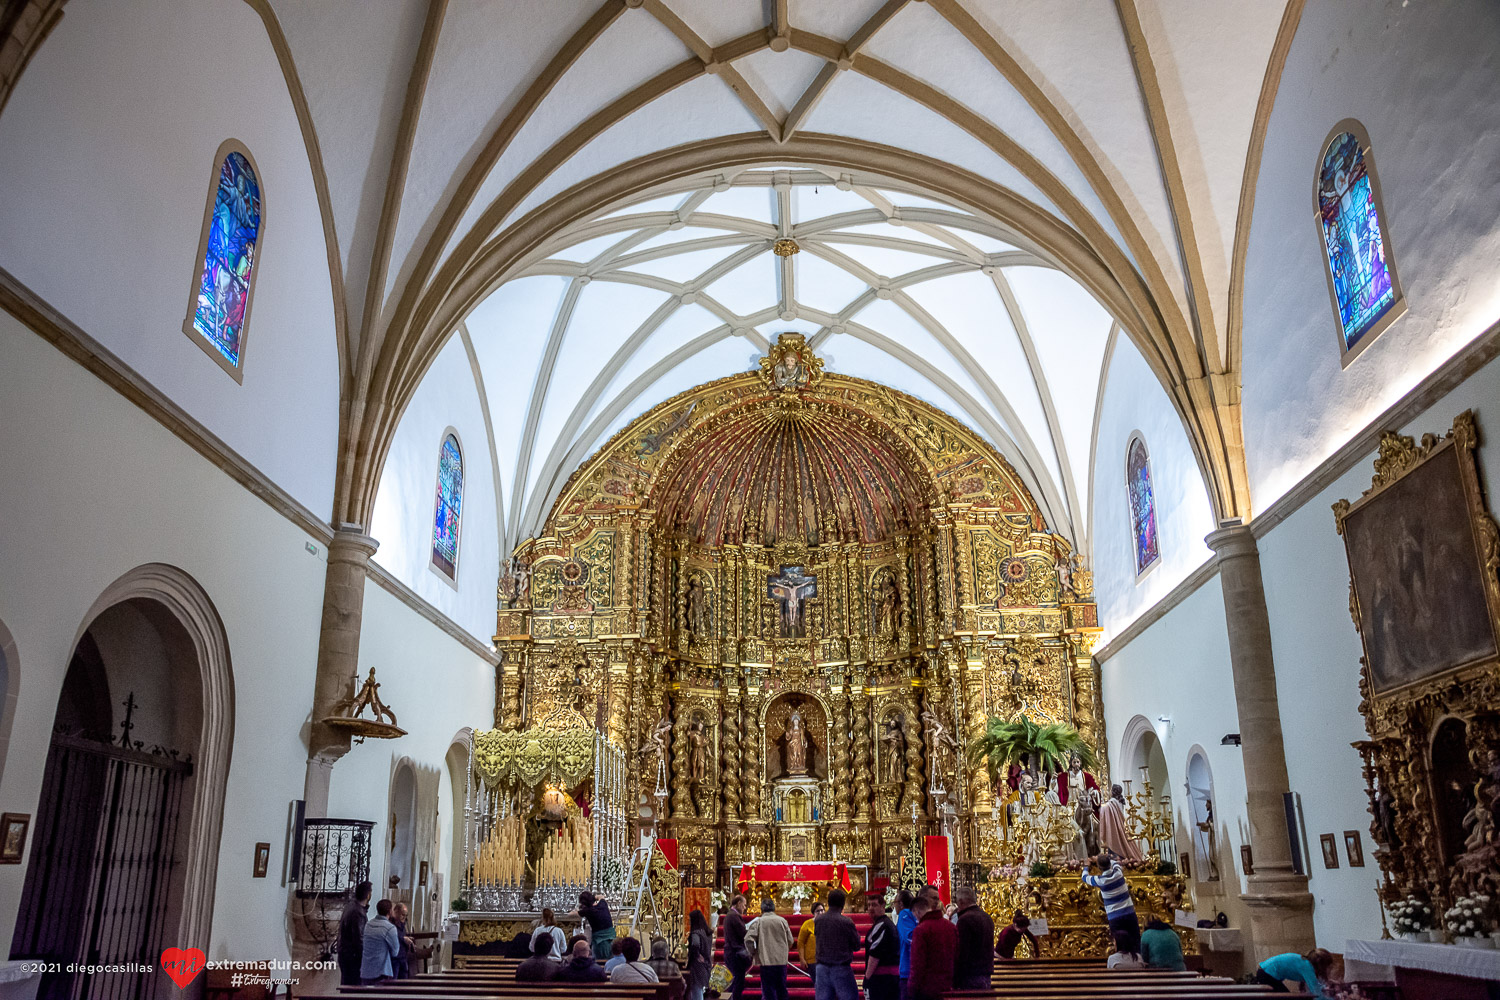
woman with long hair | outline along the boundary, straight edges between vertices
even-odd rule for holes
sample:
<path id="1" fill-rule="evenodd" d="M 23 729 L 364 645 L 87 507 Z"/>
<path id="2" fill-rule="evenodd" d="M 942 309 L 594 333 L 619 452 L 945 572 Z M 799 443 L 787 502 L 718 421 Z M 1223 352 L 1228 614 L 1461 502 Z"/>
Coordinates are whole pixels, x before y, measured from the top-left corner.
<path id="1" fill-rule="evenodd" d="M 686 975 L 687 985 L 686 1000 L 702 1000 L 712 971 L 714 942 L 702 910 L 692 909 L 689 914 L 688 961 Z"/>

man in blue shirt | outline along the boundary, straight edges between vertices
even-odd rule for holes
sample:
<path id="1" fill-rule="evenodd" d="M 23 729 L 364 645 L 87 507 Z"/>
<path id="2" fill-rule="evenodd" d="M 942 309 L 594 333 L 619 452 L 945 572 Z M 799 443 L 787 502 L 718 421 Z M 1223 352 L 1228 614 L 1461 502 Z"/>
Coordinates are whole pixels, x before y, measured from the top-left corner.
<path id="1" fill-rule="evenodd" d="M 903 999 L 908 996 L 908 985 L 911 963 L 911 937 L 917 925 L 918 920 L 912 909 L 915 899 L 914 895 L 908 890 L 903 889 L 898 892 L 897 903 L 899 910 L 896 925 L 899 942 L 899 965 L 900 995 Z"/>
<path id="2" fill-rule="evenodd" d="M 1117 859 L 1107 851 L 1090 860 L 1089 867 L 1081 872 L 1081 881 L 1100 890 L 1104 910 L 1111 933 L 1124 930 L 1130 934 L 1132 945 L 1138 949 L 1141 930 L 1124 872 Z M 1098 876 L 1090 874 L 1090 870 L 1096 863 L 1102 870 Z"/>
<path id="3" fill-rule="evenodd" d="M 363 949 L 361 965 L 361 981 L 365 986 L 392 979 L 394 961 L 400 957 L 401 941 L 396 927 L 390 918 L 393 907 L 391 899 L 381 899 L 377 905 L 377 916 L 366 924 L 363 935 Z"/>

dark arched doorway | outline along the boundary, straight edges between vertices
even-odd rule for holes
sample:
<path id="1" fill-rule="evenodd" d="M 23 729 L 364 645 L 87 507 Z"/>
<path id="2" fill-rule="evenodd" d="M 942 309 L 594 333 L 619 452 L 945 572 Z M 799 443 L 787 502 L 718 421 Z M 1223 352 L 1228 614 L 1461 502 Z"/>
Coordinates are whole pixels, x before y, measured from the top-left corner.
<path id="1" fill-rule="evenodd" d="M 44 1000 L 150 997 L 165 979 L 158 974 L 119 972 L 85 976 L 68 970 L 70 964 L 157 967 L 162 949 L 175 944 L 184 908 L 186 867 L 183 862 L 195 792 L 194 763 L 202 729 L 202 685 L 194 640 L 184 625 L 163 603 L 137 596 L 111 605 L 94 616 L 77 644 L 59 698 L 36 819 L 37 829 L 11 949 L 11 958 L 43 960 L 58 967 L 42 977 L 39 995 Z"/>

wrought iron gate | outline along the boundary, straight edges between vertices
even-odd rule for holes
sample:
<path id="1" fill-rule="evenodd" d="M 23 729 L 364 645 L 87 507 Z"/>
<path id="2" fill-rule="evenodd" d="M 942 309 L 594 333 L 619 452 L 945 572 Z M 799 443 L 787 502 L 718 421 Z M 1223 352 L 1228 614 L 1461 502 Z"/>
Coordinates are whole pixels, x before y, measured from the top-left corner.
<path id="1" fill-rule="evenodd" d="M 152 752 L 59 734 L 53 737 L 45 771 L 36 832 L 11 953 L 12 958 L 38 960 L 50 966 L 40 983 L 39 1000 L 146 1000 L 164 977 L 138 970 L 159 965 L 176 857 L 176 847 L 183 790 L 193 765 L 164 751 Z M 84 974 L 69 965 L 114 966 L 122 971 Z M 203 947 L 207 942 L 171 942 L 165 944 Z"/>

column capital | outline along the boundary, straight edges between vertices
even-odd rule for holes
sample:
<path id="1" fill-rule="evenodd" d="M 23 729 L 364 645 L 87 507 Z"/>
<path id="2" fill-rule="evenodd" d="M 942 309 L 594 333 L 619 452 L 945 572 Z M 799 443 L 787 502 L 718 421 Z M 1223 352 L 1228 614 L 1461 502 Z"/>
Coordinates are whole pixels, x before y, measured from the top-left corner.
<path id="1" fill-rule="evenodd" d="M 1258 555 L 1257 543 L 1250 525 L 1240 522 L 1226 522 L 1214 531 L 1205 536 L 1205 543 L 1213 550 L 1220 561 L 1231 558 L 1249 555 Z"/>
<path id="2" fill-rule="evenodd" d="M 373 556 L 380 544 L 375 538 L 365 533 L 364 526 L 350 523 L 342 523 L 336 528 L 329 546 L 329 558 L 355 562 L 366 562 Z"/>

